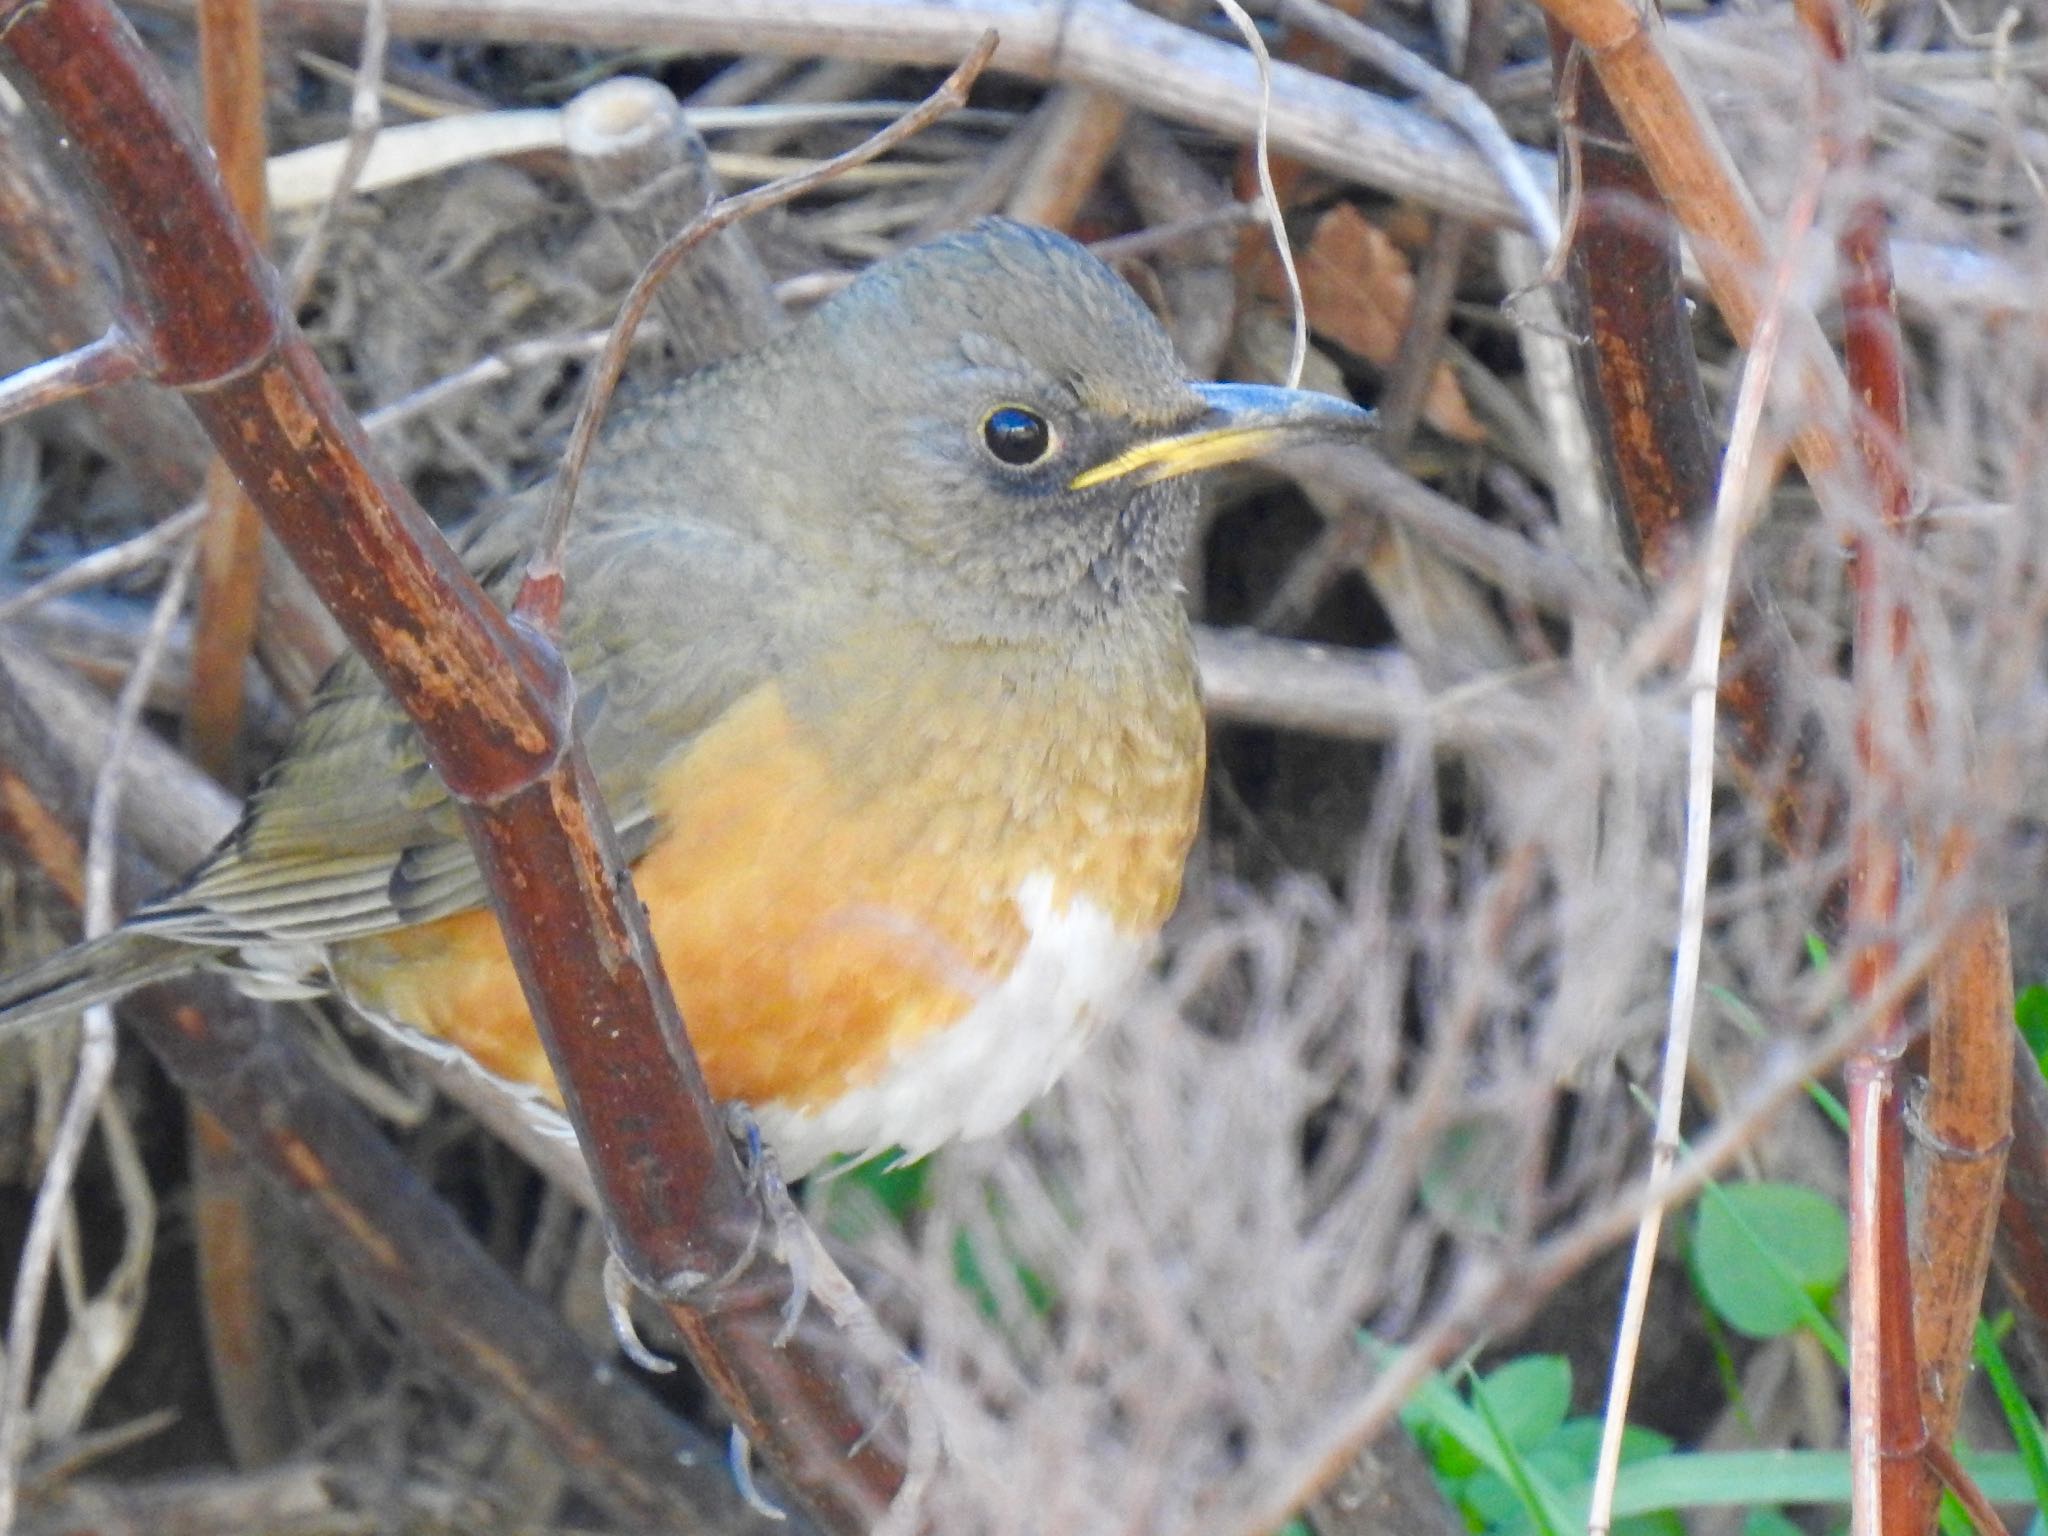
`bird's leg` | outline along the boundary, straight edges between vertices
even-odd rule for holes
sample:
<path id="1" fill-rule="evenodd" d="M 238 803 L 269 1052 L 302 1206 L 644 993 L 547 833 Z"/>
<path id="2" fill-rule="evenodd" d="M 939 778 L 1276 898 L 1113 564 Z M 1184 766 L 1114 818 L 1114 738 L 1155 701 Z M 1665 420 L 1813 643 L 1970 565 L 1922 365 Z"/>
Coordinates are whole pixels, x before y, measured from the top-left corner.
<path id="1" fill-rule="evenodd" d="M 812 1238 L 788 1191 L 774 1151 L 764 1143 L 757 1120 L 743 1103 L 727 1104 L 728 1131 L 741 1146 L 742 1158 L 773 1231 L 773 1255 L 790 1270 L 790 1293 L 774 1343 L 779 1349 L 793 1337 L 811 1294 Z"/>
<path id="2" fill-rule="evenodd" d="M 728 1130 L 741 1148 L 743 1165 L 773 1232 L 772 1255 L 790 1271 L 791 1287 L 773 1343 L 780 1348 L 793 1336 L 811 1295 L 812 1245 L 809 1232 L 789 1194 L 772 1149 L 765 1144 L 756 1121 L 742 1104 L 727 1105 Z M 630 1313 L 631 1298 L 638 1285 L 615 1253 L 607 1253 L 602 1276 L 604 1294 L 615 1338 L 626 1358 L 647 1371 L 663 1373 L 674 1371 L 675 1363 L 649 1347 L 641 1337 Z M 727 1273 L 710 1284 L 714 1292 L 746 1272 L 759 1252 L 759 1228 L 754 1229 Z M 692 1288 L 704 1277 L 695 1277 Z"/>

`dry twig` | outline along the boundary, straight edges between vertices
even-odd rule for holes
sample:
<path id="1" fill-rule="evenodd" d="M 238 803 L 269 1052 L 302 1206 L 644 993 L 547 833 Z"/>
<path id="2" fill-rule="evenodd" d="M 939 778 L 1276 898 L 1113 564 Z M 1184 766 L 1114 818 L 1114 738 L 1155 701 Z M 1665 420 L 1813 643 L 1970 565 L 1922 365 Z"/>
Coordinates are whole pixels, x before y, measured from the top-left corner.
<path id="1" fill-rule="evenodd" d="M 1813 219 L 1820 184 L 1815 176 L 1790 215 L 1772 288 L 1780 299 L 1765 311 L 1744 364 L 1700 576 L 1697 620 L 1687 680 L 1690 706 L 1682 899 L 1648 1184 L 1654 1188 L 1669 1177 L 1681 1148 L 1681 1124 L 1705 932 L 1719 695 L 1726 619 L 1740 542 L 1769 488 L 1758 472 L 1773 473 L 1777 458 L 1761 435 L 1782 331 L 1781 307 L 1795 268 L 1795 257 Z M 1612 1368 L 1588 1521 L 1589 1536 L 1604 1536 L 1611 1529 L 1612 1507 L 1636 1363 L 1664 1209 L 1653 1204 L 1637 1228 Z"/>
<path id="2" fill-rule="evenodd" d="M 116 1060 L 112 1010 L 103 1004 L 86 1011 L 73 1077 L 48 1155 L 15 1274 L 0 1389 L 0 1530 L 12 1526 L 22 1463 L 31 1449 L 30 1384 L 36 1367 L 43 1305 L 50 1271 L 70 1209 L 71 1191 L 92 1122 L 99 1117 Z M 82 886 L 85 931 L 90 938 L 111 929 L 115 922 L 113 879 L 115 837 L 127 744 L 136 731 L 144 697 L 195 565 L 194 550 L 189 544 L 164 583 L 141 655 L 117 705 L 111 738 L 92 791 Z M 98 1347 L 100 1381 L 120 1358 L 140 1307 L 135 1305 L 121 1339 Z M 73 1327 L 92 1326 L 94 1319 L 73 1314 Z"/>

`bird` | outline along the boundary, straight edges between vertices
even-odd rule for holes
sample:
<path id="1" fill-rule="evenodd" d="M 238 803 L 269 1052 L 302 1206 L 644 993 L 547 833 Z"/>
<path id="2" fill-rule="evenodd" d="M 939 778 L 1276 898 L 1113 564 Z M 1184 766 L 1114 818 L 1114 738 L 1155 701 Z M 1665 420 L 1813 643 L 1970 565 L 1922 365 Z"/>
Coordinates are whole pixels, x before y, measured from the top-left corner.
<path id="1" fill-rule="evenodd" d="M 1144 973 L 1180 888 L 1204 793 L 1205 727 L 1180 571 L 1199 508 L 1194 473 L 1304 441 L 1361 437 L 1372 413 L 1312 391 L 1191 381 L 1160 322 L 1119 275 L 1064 235 L 993 218 L 883 260 L 757 349 L 695 372 L 616 412 L 588 466 L 566 556 L 560 644 L 576 685 L 575 719 L 710 1091 L 747 1109 L 787 1176 L 893 1149 L 906 1158 L 1000 1130 L 1050 1087 Z M 402 1039 L 449 1048 L 543 1106 L 560 1099 L 453 804 L 402 711 L 354 654 L 336 662 L 231 834 L 189 874 L 105 935 L 0 981 L 0 1034 L 199 968 L 222 970 L 258 997 L 333 992 Z M 482 511 L 456 539 L 466 564 L 496 601 L 509 605 L 540 524 L 547 482 Z"/>

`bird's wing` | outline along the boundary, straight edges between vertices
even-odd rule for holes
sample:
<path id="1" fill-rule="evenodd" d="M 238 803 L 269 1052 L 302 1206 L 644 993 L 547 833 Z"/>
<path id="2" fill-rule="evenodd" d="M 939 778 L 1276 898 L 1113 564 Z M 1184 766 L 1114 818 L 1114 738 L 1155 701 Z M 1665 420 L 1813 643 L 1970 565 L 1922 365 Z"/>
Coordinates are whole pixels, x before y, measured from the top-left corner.
<path id="1" fill-rule="evenodd" d="M 483 904 L 487 896 L 451 798 L 430 766 L 417 732 L 361 659 L 351 653 L 333 667 L 280 760 L 263 778 L 238 829 L 186 881 L 133 915 L 131 928 L 202 945 L 324 944 L 420 923 Z M 734 700 L 773 674 L 778 654 L 759 587 L 774 579 L 762 554 L 739 535 L 674 519 L 597 522 L 571 542 L 562 644 L 578 689 L 577 721 L 592 767 L 629 858 L 637 859 L 654 834 L 648 786 L 659 767 Z M 464 559 L 500 603 L 510 602 L 537 522 L 538 499 L 512 503 L 462 541 Z"/>

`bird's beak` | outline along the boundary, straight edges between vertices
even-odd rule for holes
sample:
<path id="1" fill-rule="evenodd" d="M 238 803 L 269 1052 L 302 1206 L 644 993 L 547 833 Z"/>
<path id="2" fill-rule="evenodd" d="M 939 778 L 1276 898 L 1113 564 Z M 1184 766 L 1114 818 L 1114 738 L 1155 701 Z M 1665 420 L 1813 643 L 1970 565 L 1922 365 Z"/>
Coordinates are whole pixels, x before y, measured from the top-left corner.
<path id="1" fill-rule="evenodd" d="M 1076 492 L 1120 480 L 1141 486 L 1260 455 L 1275 448 L 1305 441 L 1358 438 L 1374 428 L 1375 414 L 1347 401 L 1311 391 L 1240 384 L 1205 384 L 1194 386 L 1208 408 L 1191 426 L 1171 434 L 1138 442 L 1117 455 L 1076 475 L 1067 488 Z"/>

